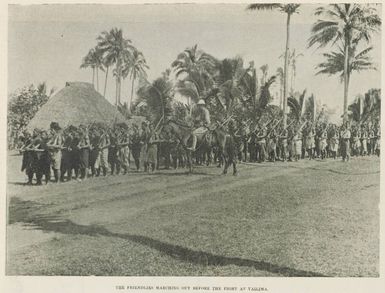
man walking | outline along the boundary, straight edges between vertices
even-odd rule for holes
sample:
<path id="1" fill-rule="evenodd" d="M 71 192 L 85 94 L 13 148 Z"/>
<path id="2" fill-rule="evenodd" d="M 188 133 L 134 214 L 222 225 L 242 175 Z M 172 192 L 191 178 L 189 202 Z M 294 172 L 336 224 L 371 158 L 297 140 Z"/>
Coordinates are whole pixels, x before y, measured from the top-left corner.
<path id="1" fill-rule="evenodd" d="M 51 168 L 53 172 L 56 184 L 57 183 L 59 182 L 61 165 L 62 152 L 63 140 L 61 129 L 61 128 L 57 122 L 53 122 L 50 124 L 51 136 L 51 137 L 47 144 L 47 145 L 49 152 L 50 158 Z"/>
<path id="2" fill-rule="evenodd" d="M 79 142 L 78 146 L 79 150 L 79 159 L 80 179 L 83 180 L 87 179 L 87 175 L 89 166 L 89 160 L 90 150 L 91 146 L 87 128 L 83 125 L 80 125 L 80 129 L 79 134 L 80 134 L 79 138 Z"/>
<path id="3" fill-rule="evenodd" d="M 205 106 L 205 101 L 202 99 L 200 99 L 197 104 L 197 106 L 193 109 L 192 114 L 193 121 L 194 125 L 194 129 L 192 132 L 192 136 L 193 140 L 191 148 L 188 148 L 192 151 L 195 151 L 198 138 L 202 138 L 205 133 L 206 133 L 211 122 L 210 121 L 210 114 L 208 110 Z M 186 140 L 185 145 L 187 145 L 187 141 Z"/>
<path id="4" fill-rule="evenodd" d="M 267 131 L 266 126 L 262 125 L 260 130 L 257 134 L 256 139 L 256 150 L 257 154 L 256 156 L 259 163 L 265 162 L 266 158 L 266 143 Z"/>
<path id="5" fill-rule="evenodd" d="M 350 143 L 351 133 L 347 123 L 347 121 L 342 127 L 341 137 L 342 141 L 341 149 L 342 157 L 343 161 L 348 161 L 350 158 Z"/>

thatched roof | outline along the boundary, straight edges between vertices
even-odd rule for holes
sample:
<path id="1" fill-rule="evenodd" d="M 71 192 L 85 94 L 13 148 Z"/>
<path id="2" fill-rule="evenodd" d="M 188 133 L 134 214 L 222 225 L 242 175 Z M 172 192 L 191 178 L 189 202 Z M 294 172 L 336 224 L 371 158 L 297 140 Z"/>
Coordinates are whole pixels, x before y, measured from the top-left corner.
<path id="1" fill-rule="evenodd" d="M 109 124 L 115 122 L 123 122 L 127 120 L 117 111 L 115 107 L 108 102 L 105 98 L 95 90 L 92 84 L 83 82 L 67 82 L 66 86 L 49 99 L 47 103 L 41 108 L 30 122 L 27 127 L 28 130 L 32 130 L 35 128 L 48 129 L 51 121 L 58 122 L 61 127 L 65 127 L 71 125 L 89 124 L 95 122 L 100 122 Z"/>

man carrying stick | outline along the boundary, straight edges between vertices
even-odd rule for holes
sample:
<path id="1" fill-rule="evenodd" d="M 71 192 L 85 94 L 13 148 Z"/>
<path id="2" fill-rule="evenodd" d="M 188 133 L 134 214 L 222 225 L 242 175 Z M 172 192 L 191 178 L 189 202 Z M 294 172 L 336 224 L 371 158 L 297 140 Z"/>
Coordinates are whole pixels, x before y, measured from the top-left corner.
<path id="1" fill-rule="evenodd" d="M 343 161 L 349 161 L 350 157 L 350 143 L 351 133 L 348 125 L 346 121 L 342 127 L 341 137 L 342 141 L 341 149 L 342 157 Z"/>
<path id="2" fill-rule="evenodd" d="M 52 170 L 53 170 L 55 181 L 57 184 L 59 182 L 61 165 L 61 161 L 62 153 L 61 149 L 63 145 L 63 139 L 62 135 L 61 128 L 57 122 L 53 122 L 50 124 L 51 136 L 51 137 L 47 144 L 47 147 L 49 151 L 50 161 L 51 165 L 50 165 Z"/>
<path id="3" fill-rule="evenodd" d="M 90 151 L 91 145 L 88 133 L 88 129 L 83 125 L 80 125 L 80 132 L 78 148 L 79 150 L 79 158 L 80 180 L 84 180 L 87 179 L 87 175 L 89 166 L 89 161 Z"/>

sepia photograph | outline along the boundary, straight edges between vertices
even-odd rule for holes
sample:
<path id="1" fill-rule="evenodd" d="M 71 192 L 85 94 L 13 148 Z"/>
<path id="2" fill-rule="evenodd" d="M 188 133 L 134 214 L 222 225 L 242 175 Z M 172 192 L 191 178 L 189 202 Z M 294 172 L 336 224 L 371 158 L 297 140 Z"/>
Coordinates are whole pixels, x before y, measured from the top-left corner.
<path id="1" fill-rule="evenodd" d="M 380 278 L 380 181 L 381 133 L 382 3 L 344 2 L 249 3 L 52 4 L 8 5 L 6 128 L 6 225 L 5 276 L 120 276 L 241 277 Z"/>

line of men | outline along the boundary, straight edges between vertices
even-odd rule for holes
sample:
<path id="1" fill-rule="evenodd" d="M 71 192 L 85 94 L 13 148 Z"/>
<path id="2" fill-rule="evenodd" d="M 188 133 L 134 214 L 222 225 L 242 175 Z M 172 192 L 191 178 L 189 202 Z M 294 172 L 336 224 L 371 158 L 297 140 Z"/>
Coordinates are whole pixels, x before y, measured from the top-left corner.
<path id="1" fill-rule="evenodd" d="M 158 154 L 159 135 L 154 131 L 154 125 L 145 121 L 141 124 L 141 131 L 135 123 L 130 129 L 125 123 L 118 124 L 111 127 L 102 124 L 82 125 L 78 127 L 70 126 L 63 130 L 57 122 L 51 122 L 49 131 L 35 129 L 31 135 L 24 131 L 23 146 L 20 150 L 23 154 L 22 166 L 21 170 L 26 172 L 28 179 L 28 185 L 32 185 L 35 174 L 37 185 L 41 185 L 43 176 L 46 184 L 50 182 L 52 173 L 55 182 L 71 181 L 73 178 L 79 181 L 86 180 L 90 171 L 90 176 L 105 176 L 123 173 L 127 174 L 130 164 L 130 154 L 135 164 L 136 170 L 140 169 L 140 161 L 142 161 L 145 171 L 153 172 L 156 166 Z"/>
<path id="2" fill-rule="evenodd" d="M 242 129 L 241 133 L 236 135 L 238 140 L 242 145 L 242 151 L 239 155 L 239 160 L 254 162 L 262 162 L 269 161 L 273 162 L 277 160 L 286 161 L 295 161 L 305 158 L 312 159 L 319 158 L 324 159 L 330 157 L 335 159 L 340 156 L 344 161 L 349 159 L 351 156 L 380 154 L 380 128 L 378 122 L 371 126 L 367 124 L 358 125 L 350 127 L 348 121 L 340 127 L 334 124 L 318 124 L 315 126 L 310 122 L 306 122 L 300 126 L 290 126 L 285 130 L 271 123 L 269 126 L 263 125 L 259 125 L 251 133 L 246 125 L 240 125 L 237 129 Z"/>
<path id="3" fill-rule="evenodd" d="M 139 128 L 135 123 L 130 128 L 124 123 L 109 127 L 102 124 L 82 125 L 78 127 L 70 126 L 63 130 L 57 122 L 52 122 L 49 131 L 35 129 L 32 135 L 24 133 L 23 157 L 22 170 L 28 175 L 28 185 L 32 183 L 35 174 L 37 184 L 41 185 L 44 176 L 46 184 L 50 181 L 52 172 L 54 177 L 54 182 L 62 182 L 74 179 L 79 181 L 86 180 L 89 174 L 93 176 L 104 176 L 122 173 L 126 175 L 129 169 L 131 156 L 135 164 L 135 168 L 138 172 L 141 168 L 148 172 L 152 172 L 159 167 L 161 158 L 166 168 L 184 166 L 186 161 L 186 150 L 171 133 L 155 131 L 153 124 L 144 121 Z M 251 162 L 280 161 L 297 161 L 305 158 L 312 159 L 319 158 L 324 159 L 330 157 L 335 159 L 340 156 L 344 160 L 349 160 L 350 156 L 365 155 L 380 155 L 380 128 L 378 122 L 370 127 L 366 124 L 351 127 L 346 123 L 340 127 L 333 124 L 320 124 L 316 126 L 308 122 L 296 127 L 291 125 L 285 131 L 273 123 L 266 125 L 260 124 L 251 132 L 244 122 L 238 125 L 231 119 L 227 125 L 229 134 L 233 136 L 238 143 L 239 149 L 238 159 Z M 214 163 L 220 161 L 220 155 L 215 153 L 215 146 L 213 146 Z M 212 158 L 201 159 L 197 157 L 196 161 L 202 163 L 206 160 L 213 162 Z"/>

